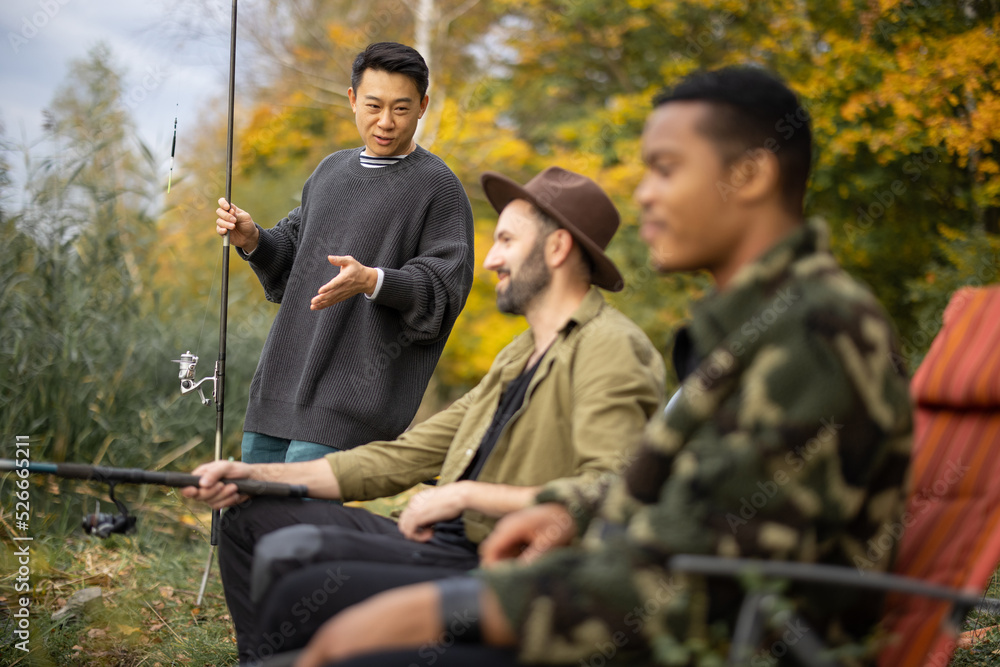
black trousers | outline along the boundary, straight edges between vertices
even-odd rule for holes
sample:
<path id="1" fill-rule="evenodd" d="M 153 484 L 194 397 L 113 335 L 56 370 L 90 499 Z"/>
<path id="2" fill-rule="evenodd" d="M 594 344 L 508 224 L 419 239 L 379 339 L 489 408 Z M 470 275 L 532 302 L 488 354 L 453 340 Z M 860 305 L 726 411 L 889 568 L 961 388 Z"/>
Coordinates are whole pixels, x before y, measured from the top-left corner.
<path id="1" fill-rule="evenodd" d="M 255 602 L 249 594 L 255 547 L 266 534 L 269 540 L 280 542 L 282 535 L 275 532 L 306 524 L 318 526 L 322 544 L 316 552 L 279 563 L 285 573 L 298 571 L 312 565 L 327 564 L 317 569 L 319 578 L 312 583 L 306 603 L 316 606 L 313 601 L 332 596 L 329 591 L 338 590 L 347 581 L 335 571 L 337 562 L 350 561 L 369 563 L 400 564 L 431 568 L 438 571 L 432 578 L 440 578 L 478 566 L 478 556 L 467 548 L 442 541 L 420 543 L 406 539 L 399 531 L 395 522 L 362 509 L 346 507 L 331 502 L 255 497 L 224 512 L 220 523 L 219 564 L 227 604 L 236 629 L 238 654 L 241 664 L 258 664 L 263 657 L 288 650 L 288 646 L 273 646 L 257 629 L 260 601 Z M 277 580 L 262 597 L 269 600 L 272 590 L 281 589 L 281 572 L 276 572 Z M 360 602 L 360 588 L 351 587 L 351 592 L 335 597 L 345 599 L 352 594 Z"/>
<path id="2" fill-rule="evenodd" d="M 258 617 L 257 634 L 264 646 L 275 647 L 280 646 L 283 652 L 303 648 L 323 623 L 348 607 L 363 601 L 378 593 L 407 585 L 464 574 L 467 569 L 433 566 L 344 561 L 317 564 L 285 575 L 269 590 Z"/>

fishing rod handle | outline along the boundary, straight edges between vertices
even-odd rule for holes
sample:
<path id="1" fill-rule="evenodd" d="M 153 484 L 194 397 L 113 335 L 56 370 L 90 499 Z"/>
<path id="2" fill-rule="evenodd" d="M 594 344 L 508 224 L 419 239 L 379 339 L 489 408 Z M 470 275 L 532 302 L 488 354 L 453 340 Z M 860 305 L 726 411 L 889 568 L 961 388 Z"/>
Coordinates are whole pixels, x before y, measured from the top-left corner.
<path id="1" fill-rule="evenodd" d="M 308 488 L 304 485 L 292 485 L 283 483 L 243 479 L 225 479 L 219 480 L 225 484 L 235 484 L 239 493 L 254 496 L 269 496 L 299 498 L 308 496 Z M 164 475 L 163 484 L 172 487 L 199 486 L 200 476 L 182 473 L 166 472 L 168 473 L 156 473 Z"/>
<path id="2" fill-rule="evenodd" d="M 237 479 L 231 480 L 223 479 L 223 483 L 232 483 L 236 485 L 238 491 L 243 494 L 254 496 L 275 496 L 280 497 L 303 498 L 308 497 L 308 487 L 304 485 L 289 484 L 245 479 Z"/>

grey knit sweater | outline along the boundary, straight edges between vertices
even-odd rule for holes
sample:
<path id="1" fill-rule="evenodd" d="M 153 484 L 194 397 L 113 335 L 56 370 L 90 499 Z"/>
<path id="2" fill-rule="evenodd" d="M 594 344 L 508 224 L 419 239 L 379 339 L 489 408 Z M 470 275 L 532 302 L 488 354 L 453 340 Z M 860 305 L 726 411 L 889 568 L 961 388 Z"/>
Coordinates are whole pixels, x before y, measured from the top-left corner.
<path id="1" fill-rule="evenodd" d="M 261 230 L 259 243 L 249 259 L 268 300 L 281 304 L 264 346 L 251 386 L 244 430 L 347 449 L 374 440 L 394 440 L 412 420 L 453 325 L 470 291 L 474 264 L 473 223 L 470 203 L 459 180 L 440 159 L 420 147 L 396 164 L 372 170 L 359 164 L 359 149 L 340 150 L 324 159 L 304 185 L 301 204 L 271 230 Z M 364 265 L 384 269 L 384 281 L 374 300 L 358 295 L 321 311 L 310 311 L 310 300 L 340 269 L 328 263 L 327 255 L 350 255 Z"/>

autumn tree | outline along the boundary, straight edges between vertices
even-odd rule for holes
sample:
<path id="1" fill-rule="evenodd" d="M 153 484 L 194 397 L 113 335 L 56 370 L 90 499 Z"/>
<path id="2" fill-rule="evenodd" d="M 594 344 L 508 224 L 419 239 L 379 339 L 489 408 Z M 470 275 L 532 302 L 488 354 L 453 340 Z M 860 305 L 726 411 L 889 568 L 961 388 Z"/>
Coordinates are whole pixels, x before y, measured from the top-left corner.
<path id="1" fill-rule="evenodd" d="M 410 43 L 431 36 L 428 50 L 438 117 L 425 123 L 423 145 L 444 158 L 467 186 L 477 218 L 477 255 L 482 260 L 496 216 L 481 195 L 477 177 L 489 168 L 523 181 L 554 163 L 596 178 L 620 207 L 624 224 L 609 250 L 626 277 L 626 291 L 608 298 L 643 326 L 664 352 L 690 301 L 711 288 L 706 275 L 655 276 L 638 235 L 632 193 L 642 173 L 638 142 L 654 93 L 695 69 L 735 65 L 763 66 L 777 72 L 798 91 L 813 123 L 817 151 L 806 214 L 824 218 L 832 228 L 835 253 L 848 270 L 867 281 L 889 309 L 912 353 L 905 360 L 913 367 L 936 329 L 945 298 L 959 285 L 997 280 L 998 170 L 996 159 L 998 27 L 995 2 L 778 0 L 763 4 L 738 0 L 636 0 L 613 4 L 594 0 L 534 0 L 530 2 L 393 1 L 368 3 L 267 2 L 251 30 L 264 73 L 241 123 L 238 194 L 275 221 L 294 205 L 302 182 L 324 154 L 359 142 L 344 100 L 351 57 L 369 41 L 393 39 Z M 436 375 L 446 397 L 476 381 L 497 351 L 524 323 L 494 312 L 492 278 L 480 269 L 467 307 L 456 326 Z M 784 119 L 778 133 L 796 132 L 800 118 Z"/>
<path id="2" fill-rule="evenodd" d="M 905 338 L 916 329 L 924 343 L 911 345 L 910 365 L 920 360 L 948 293 L 961 284 L 997 281 L 996 238 L 1000 208 L 996 152 L 1000 112 L 996 86 L 1000 47 L 997 3 L 981 2 L 942 3 L 923 0 L 852 3 L 783 1 L 754 4 L 737 0 L 632 2 L 613 5 L 585 0 L 551 0 L 529 3 L 510 3 L 503 8 L 518 18 L 521 29 L 510 34 L 511 59 L 508 82 L 520 92 L 506 112 L 516 119 L 522 136 L 537 150 L 560 160 L 601 160 L 592 173 L 611 190 L 630 221 L 636 214 L 626 198 L 638 178 L 637 137 L 654 91 L 693 69 L 737 64 L 765 66 L 783 76 L 799 93 L 813 121 L 817 154 L 806 213 L 826 218 L 833 230 L 834 250 L 847 269 L 869 282 L 889 309 Z M 644 313 L 687 287 L 658 279 L 653 290 L 617 303 L 639 321 L 649 322 Z M 626 229 L 616 244 L 626 256 L 626 272 L 641 270 L 635 236 Z M 795 131 L 799 118 L 786 119 L 779 132 Z"/>

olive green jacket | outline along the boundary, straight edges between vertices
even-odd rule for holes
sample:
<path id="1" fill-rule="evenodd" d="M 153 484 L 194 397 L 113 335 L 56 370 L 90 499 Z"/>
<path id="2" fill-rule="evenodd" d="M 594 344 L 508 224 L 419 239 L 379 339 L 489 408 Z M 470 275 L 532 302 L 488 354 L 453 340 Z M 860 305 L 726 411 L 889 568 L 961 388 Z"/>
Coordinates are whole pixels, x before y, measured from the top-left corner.
<path id="1" fill-rule="evenodd" d="M 592 287 L 541 361 L 529 385 L 524 404 L 506 424 L 477 481 L 522 486 L 544 485 L 554 480 L 587 485 L 603 473 L 624 467 L 628 449 L 637 442 L 647 421 L 663 400 L 665 373 L 663 359 L 640 328 L 605 301 L 597 289 Z M 439 485 L 459 480 L 477 450 L 491 422 L 505 387 L 523 371 L 535 345 L 530 329 L 505 346 L 479 384 L 445 410 L 412 428 L 393 441 L 380 441 L 327 456 L 345 500 L 365 500 L 398 493 L 440 474 Z M 467 536 L 474 542 L 481 542 L 497 520 L 469 510 L 464 515 Z"/>

